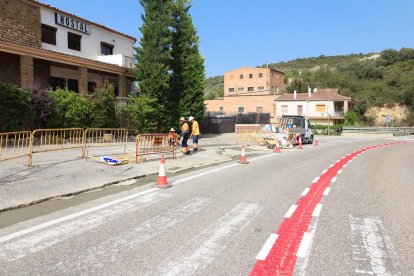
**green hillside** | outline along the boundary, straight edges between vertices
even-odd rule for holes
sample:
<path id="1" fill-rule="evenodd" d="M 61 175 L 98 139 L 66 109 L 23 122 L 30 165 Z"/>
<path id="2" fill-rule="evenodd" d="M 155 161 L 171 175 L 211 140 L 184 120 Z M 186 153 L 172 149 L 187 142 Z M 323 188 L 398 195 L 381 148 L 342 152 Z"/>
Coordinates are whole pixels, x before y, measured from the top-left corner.
<path id="1" fill-rule="evenodd" d="M 372 107 L 392 107 L 397 104 L 408 108 L 410 112 L 403 124 L 414 125 L 414 49 L 408 48 L 403 48 L 399 51 L 390 49 L 385 50 L 380 53 L 356 54 L 337 56 L 323 56 L 297 59 L 290 61 L 269 64 L 269 67 L 286 72 L 286 91 L 291 94 L 294 90 L 301 92 L 307 92 L 307 87 L 316 88 L 339 88 L 342 95 L 348 96 L 353 99 L 353 109 L 358 115 L 362 123 L 369 124 L 374 120 L 366 115 L 367 110 Z M 222 92 L 223 76 L 206 79 L 206 88 L 205 95 L 209 98 L 218 97 Z"/>

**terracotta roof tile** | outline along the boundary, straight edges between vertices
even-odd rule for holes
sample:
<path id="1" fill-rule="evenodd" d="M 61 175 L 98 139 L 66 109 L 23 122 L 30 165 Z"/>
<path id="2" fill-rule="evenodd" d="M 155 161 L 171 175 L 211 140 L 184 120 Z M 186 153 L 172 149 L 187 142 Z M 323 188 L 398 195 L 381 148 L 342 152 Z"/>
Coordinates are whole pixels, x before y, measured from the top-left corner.
<path id="1" fill-rule="evenodd" d="M 308 93 L 297 93 L 296 99 L 294 99 L 294 94 L 284 94 L 277 98 L 277 101 L 305 101 L 309 99 L 309 101 L 328 100 L 346 100 L 350 102 L 351 98 L 343 96 L 339 94 L 339 89 L 335 89 L 329 88 L 327 89 L 318 89 L 316 93 L 312 93 L 310 98 L 308 98 Z"/>

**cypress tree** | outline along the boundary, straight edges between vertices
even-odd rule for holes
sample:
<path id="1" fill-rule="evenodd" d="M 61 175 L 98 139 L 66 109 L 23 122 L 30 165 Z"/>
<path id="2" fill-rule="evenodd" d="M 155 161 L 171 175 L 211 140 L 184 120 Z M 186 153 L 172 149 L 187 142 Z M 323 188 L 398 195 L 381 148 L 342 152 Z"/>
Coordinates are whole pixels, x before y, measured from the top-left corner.
<path id="1" fill-rule="evenodd" d="M 193 25 L 191 16 L 189 13 L 191 6 L 190 0 L 174 0 L 172 8 L 172 25 L 173 29 L 172 40 L 172 66 L 170 104 L 180 108 L 178 110 L 173 108 L 175 117 L 182 116 L 194 116 L 197 120 L 201 120 L 204 115 L 204 90 L 205 86 L 204 82 L 205 78 L 204 71 L 204 60 L 199 51 L 199 38 Z"/>
<path id="2" fill-rule="evenodd" d="M 141 17 L 144 24 L 140 28 L 142 36 L 139 42 L 139 46 L 135 48 L 137 61 L 136 68 L 136 76 L 139 83 L 139 89 L 140 93 L 154 100 L 151 107 L 154 109 L 156 122 L 157 131 L 165 131 L 169 126 L 171 120 L 169 108 L 170 78 L 171 46 L 171 0 L 138 0 L 144 9 L 144 13 Z"/>

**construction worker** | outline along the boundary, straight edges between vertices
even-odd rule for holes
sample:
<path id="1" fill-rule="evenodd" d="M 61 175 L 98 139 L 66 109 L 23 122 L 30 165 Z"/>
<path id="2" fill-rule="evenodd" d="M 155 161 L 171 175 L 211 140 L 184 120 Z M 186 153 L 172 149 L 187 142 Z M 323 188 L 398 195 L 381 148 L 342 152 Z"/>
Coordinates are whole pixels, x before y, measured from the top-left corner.
<path id="1" fill-rule="evenodd" d="M 189 155 L 190 153 L 190 151 L 188 149 L 188 144 L 187 144 L 189 137 L 189 126 L 184 117 L 181 117 L 179 120 L 182 125 L 181 126 L 181 138 L 182 136 L 181 150 L 184 154 Z"/>
<path id="2" fill-rule="evenodd" d="M 176 146 L 178 143 L 178 134 L 176 133 L 174 128 L 171 128 L 168 135 L 168 141 L 170 146 Z"/>
<path id="3" fill-rule="evenodd" d="M 189 120 L 192 124 L 192 131 L 190 136 L 190 140 L 192 137 L 193 141 L 193 149 L 194 153 L 197 153 L 199 149 L 198 146 L 198 142 L 200 134 L 199 125 L 197 121 L 196 121 L 192 115 L 191 117 L 190 115 Z"/>

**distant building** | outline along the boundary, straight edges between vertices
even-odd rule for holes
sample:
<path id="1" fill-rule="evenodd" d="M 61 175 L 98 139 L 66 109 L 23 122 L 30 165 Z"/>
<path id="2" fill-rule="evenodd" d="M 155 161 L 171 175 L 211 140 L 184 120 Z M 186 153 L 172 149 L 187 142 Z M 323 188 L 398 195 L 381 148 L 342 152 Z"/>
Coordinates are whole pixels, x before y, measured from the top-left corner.
<path id="1" fill-rule="evenodd" d="M 34 0 L 0 0 L 0 81 L 8 82 L 23 87 L 39 85 L 43 88 L 54 87 L 66 88 L 81 93 L 93 92 L 96 85 L 106 80 L 114 84 L 118 96 L 126 97 L 134 88 L 133 83 L 135 79 L 133 68 L 133 44 L 137 42 L 135 38 L 88 20 Z"/>
<path id="2" fill-rule="evenodd" d="M 224 98 L 204 101 L 208 112 L 221 112 L 226 114 L 247 113 L 251 112 L 264 113 L 270 113 L 271 118 L 275 116 L 275 101 L 279 93 L 283 93 L 284 89 L 284 73 L 280 71 L 269 68 L 251 68 L 245 67 L 229 71 L 224 73 Z"/>
<path id="3" fill-rule="evenodd" d="M 338 89 L 318 89 L 313 93 L 302 93 L 286 94 L 282 95 L 276 99 L 276 116 L 289 115 L 300 115 L 307 116 L 310 120 L 312 124 L 329 124 L 344 123 L 344 114 L 348 109 L 351 98 L 340 95 Z"/>

